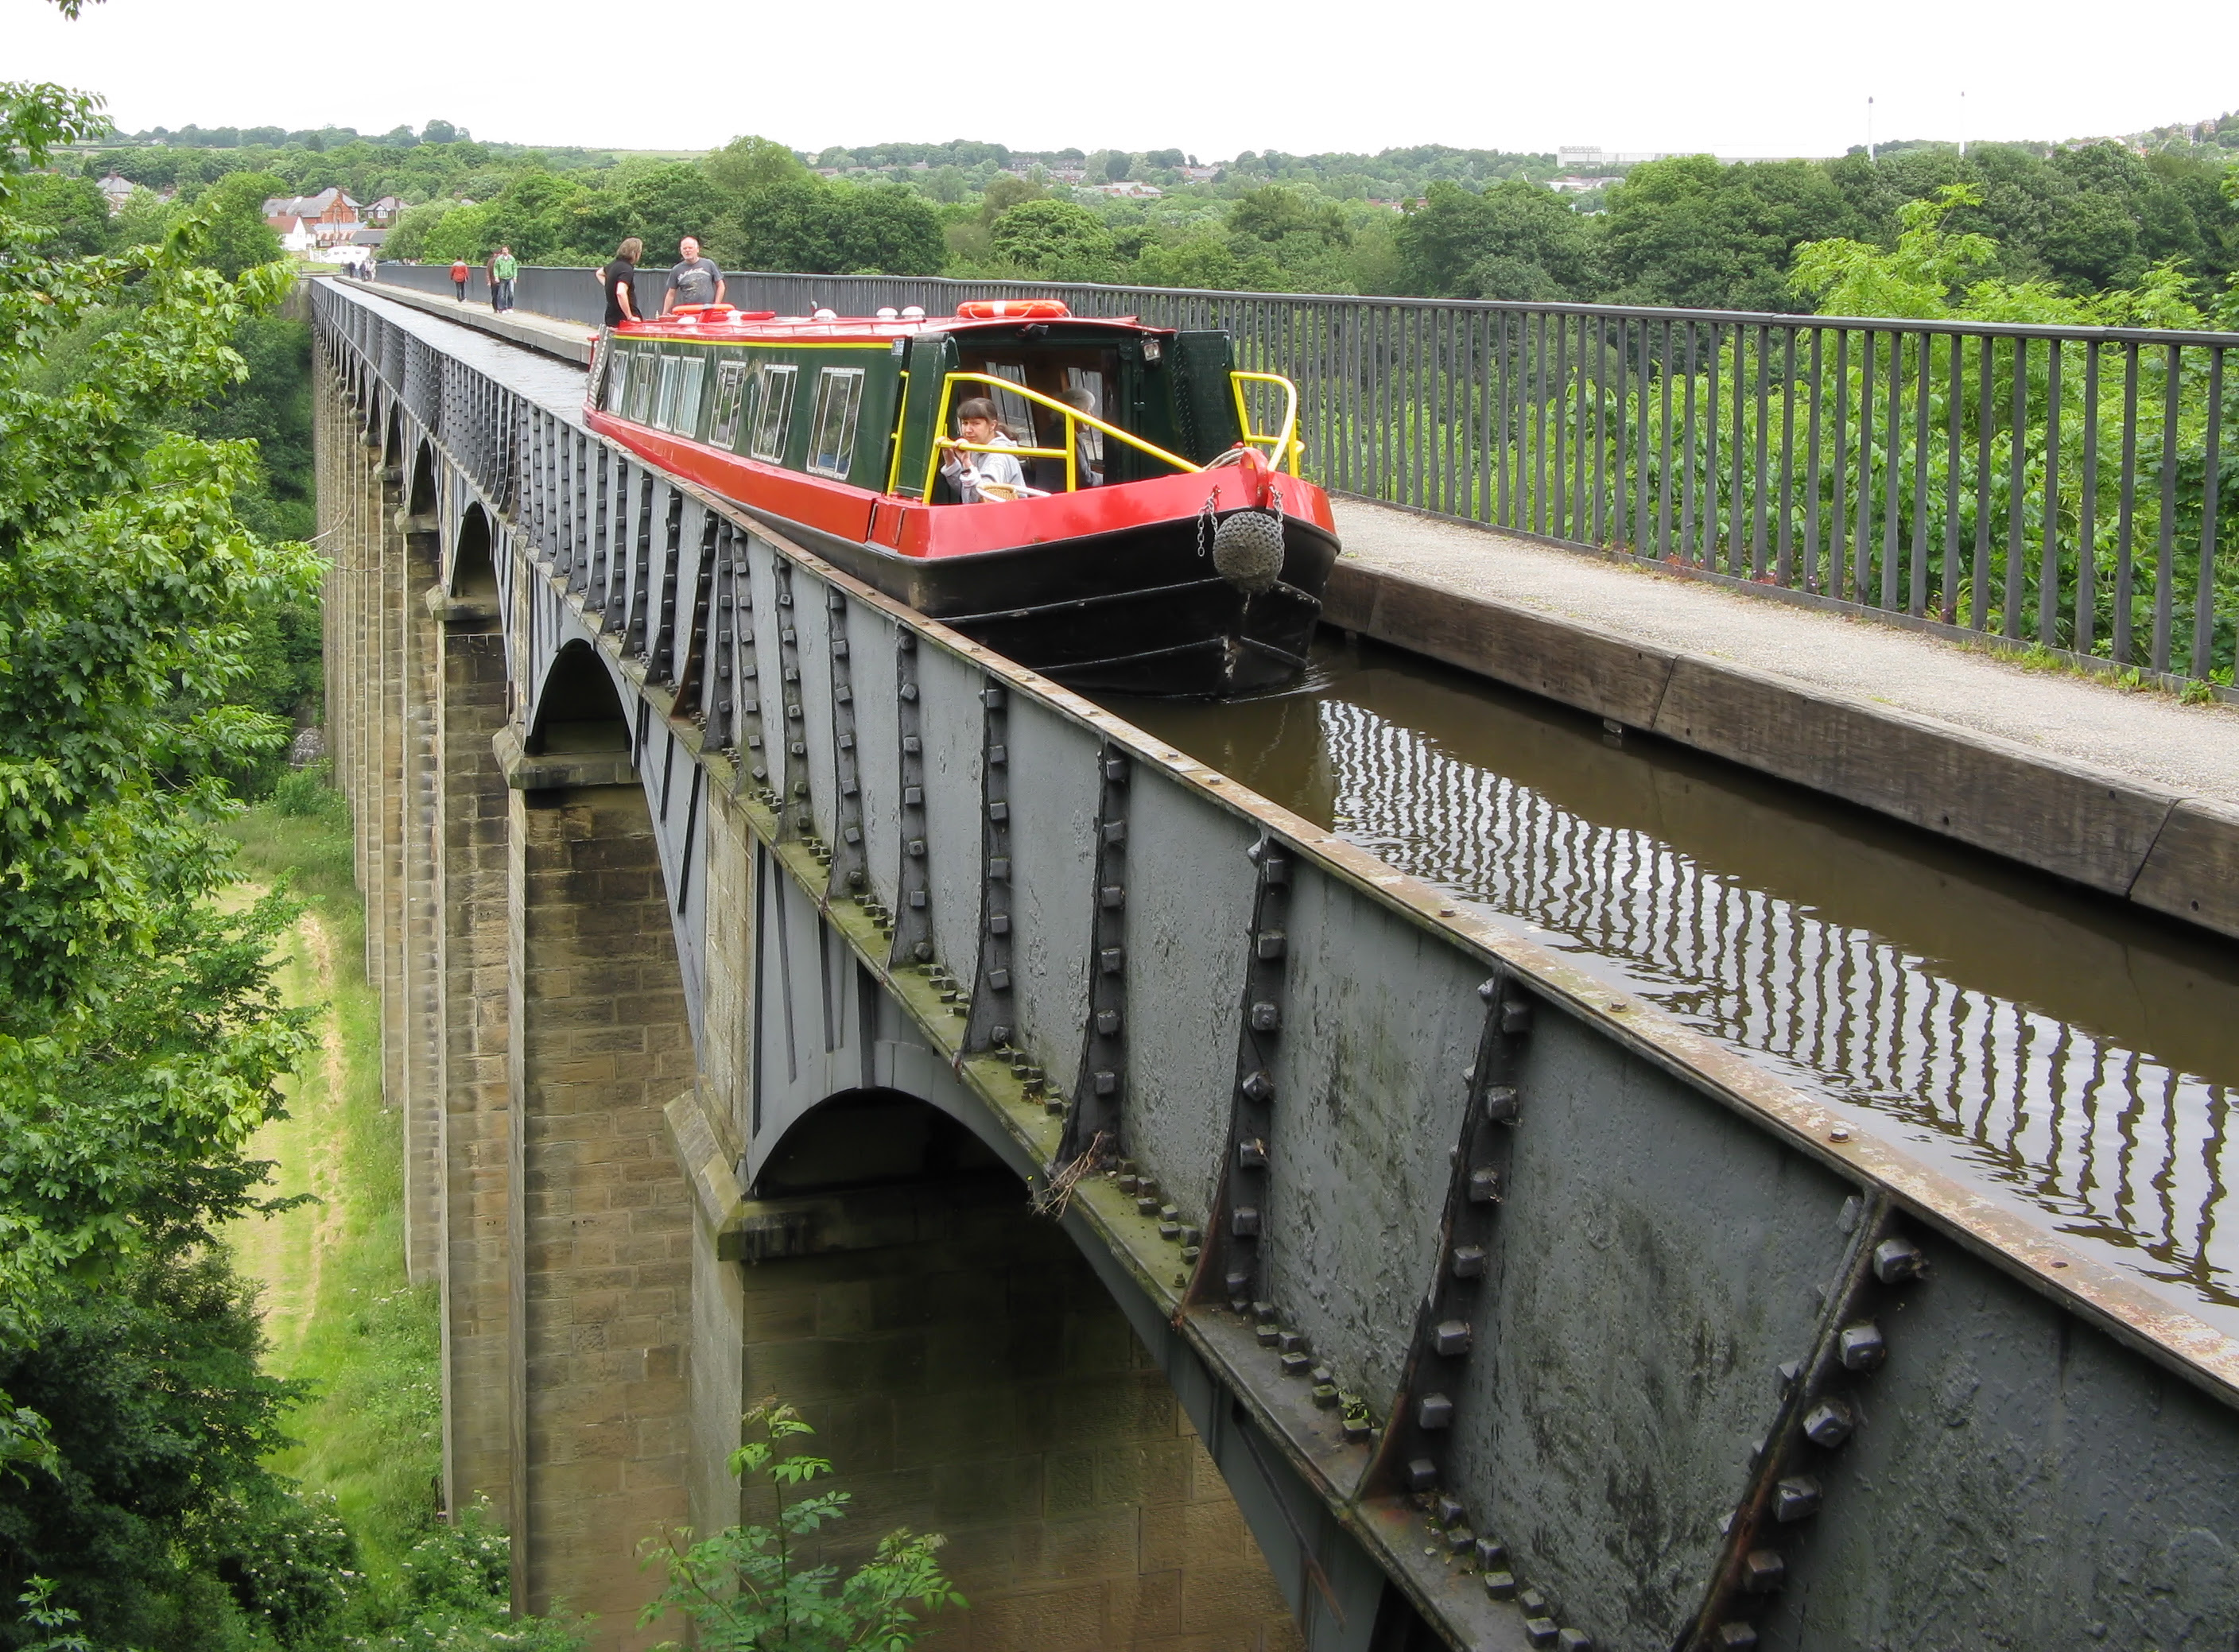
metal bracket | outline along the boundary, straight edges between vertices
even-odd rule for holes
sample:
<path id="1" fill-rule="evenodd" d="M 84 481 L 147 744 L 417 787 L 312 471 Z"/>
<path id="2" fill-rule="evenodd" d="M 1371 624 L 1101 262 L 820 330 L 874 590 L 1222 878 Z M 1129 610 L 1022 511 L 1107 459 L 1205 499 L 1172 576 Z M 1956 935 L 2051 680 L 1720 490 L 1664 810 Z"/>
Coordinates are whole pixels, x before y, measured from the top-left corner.
<path id="1" fill-rule="evenodd" d="M 1716 1567 L 1694 1618 L 1672 1642 L 1673 1652 L 1745 1652 L 1762 1644 L 1757 1622 L 1767 1597 L 1779 1592 L 1786 1580 L 1785 1530 L 1817 1516 L 1837 1454 L 1860 1422 L 1854 1389 L 1884 1364 L 1888 1352 L 1879 1309 L 1901 1288 L 1923 1276 L 1926 1260 L 1917 1242 L 1897 1230 L 1896 1209 L 1885 1194 L 1857 1195 L 1844 1206 L 1844 1219 L 1855 1222 L 1851 1241 L 1807 1355 L 1774 1373 L 1781 1394 L 1772 1423 L 1757 1450 L 1743 1501 L 1727 1520 Z"/>
<path id="2" fill-rule="evenodd" d="M 1533 1008 L 1504 969 L 1478 987 L 1486 1008 L 1474 1062 L 1463 1076 L 1466 1104 L 1440 1224 L 1435 1271 L 1418 1309 L 1414 1334 L 1390 1418 L 1364 1489 L 1370 1496 L 1412 1496 L 1433 1518 L 1456 1552 L 1472 1549 L 1478 1540 L 1467 1511 L 1452 1491 L 1445 1458 L 1464 1387 L 1461 1378 L 1485 1320 L 1479 1305 L 1491 1285 L 1493 1227 L 1508 1179 L 1512 1129 L 1521 1118 L 1518 1082 Z"/>
<path id="3" fill-rule="evenodd" d="M 1276 1094 L 1273 1053 L 1285 1013 L 1291 859 L 1284 846 L 1272 837 L 1263 837 L 1247 851 L 1257 868 L 1231 1105 L 1231 1129 L 1227 1153 L 1208 1221 L 1213 1241 L 1200 1259 L 1192 1297 L 1225 1302 L 1239 1314 L 1252 1312 L 1254 1303 L 1268 1297 L 1262 1249 L 1268 1212 Z"/>
<path id="4" fill-rule="evenodd" d="M 1094 825 L 1096 833 L 1088 1009 L 1077 1080 L 1060 1156 L 1063 1160 L 1079 1157 L 1101 1133 L 1110 1153 L 1124 1151 L 1125 1098 L 1127 1081 L 1126 965 L 1128 807 L 1132 761 L 1125 750 L 1106 741 L 1099 746 L 1099 806 Z"/>
<path id="5" fill-rule="evenodd" d="M 791 563 L 782 557 L 773 559 L 779 641 L 780 681 L 766 687 L 777 695 L 776 739 L 780 748 L 772 757 L 777 797 L 775 806 L 781 839 L 799 839 L 813 836 L 815 824 L 810 798 L 805 721 Z"/>
<path id="6" fill-rule="evenodd" d="M 900 777 L 900 859 L 889 968 L 933 963 L 934 950 L 931 918 L 923 749 L 916 635 L 905 627 L 898 629 L 896 664 L 897 721 Z"/>
<path id="7" fill-rule="evenodd" d="M 838 587 L 827 587 L 827 657 L 837 788 L 835 839 L 831 846 L 831 888 L 843 898 L 861 897 L 869 888 L 852 674 L 847 597 Z"/>
<path id="8" fill-rule="evenodd" d="M 966 1051 L 981 1051 L 1013 1045 L 1019 1032 L 1012 978 L 1013 957 L 1008 732 L 1008 694 L 993 680 L 984 680 L 980 695 L 983 709 L 982 789 L 983 794 L 983 876 L 979 960 L 963 1045 Z"/>

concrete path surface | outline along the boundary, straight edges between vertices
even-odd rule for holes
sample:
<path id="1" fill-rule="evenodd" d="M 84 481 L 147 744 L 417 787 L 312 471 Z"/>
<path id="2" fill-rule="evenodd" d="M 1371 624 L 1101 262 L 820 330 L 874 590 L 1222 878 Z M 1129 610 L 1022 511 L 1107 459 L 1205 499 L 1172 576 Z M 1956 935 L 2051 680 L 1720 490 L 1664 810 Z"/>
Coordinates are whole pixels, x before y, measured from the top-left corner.
<path id="1" fill-rule="evenodd" d="M 2184 704 L 2160 690 L 2127 690 L 2068 671 L 2029 669 L 2000 654 L 1862 620 L 1788 606 L 1688 579 L 1352 499 L 1332 501 L 1346 560 L 1616 633 L 1658 647 L 1704 656 L 1800 683 L 1817 692 L 1862 700 L 2194 795 L 2239 803 L 2239 706 Z"/>

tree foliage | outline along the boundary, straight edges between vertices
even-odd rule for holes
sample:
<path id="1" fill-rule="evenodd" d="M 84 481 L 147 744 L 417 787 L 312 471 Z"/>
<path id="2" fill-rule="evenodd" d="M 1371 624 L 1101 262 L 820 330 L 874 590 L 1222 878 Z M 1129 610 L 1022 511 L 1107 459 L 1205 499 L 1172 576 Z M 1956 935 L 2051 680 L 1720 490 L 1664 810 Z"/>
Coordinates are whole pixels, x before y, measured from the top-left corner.
<path id="1" fill-rule="evenodd" d="M 641 1614 L 640 1627 L 651 1626 L 674 1611 L 691 1624 L 693 1645 L 705 1652 L 907 1652 L 924 1633 L 920 1617 L 967 1604 L 940 1569 L 936 1556 L 944 1539 L 898 1529 L 880 1538 L 872 1556 L 843 1578 L 836 1563 L 810 1562 L 820 1532 L 845 1517 L 849 1493 L 808 1489 L 834 1472 L 829 1460 L 787 1450 L 788 1443 L 814 1432 L 793 1408 L 773 1400 L 754 1407 L 744 1419 L 752 1436 L 728 1460 L 733 1476 L 762 1483 L 773 1509 L 773 1523 L 732 1527 L 695 1544 L 682 1528 L 646 1545 L 647 1559 L 662 1566 L 667 1587 Z"/>

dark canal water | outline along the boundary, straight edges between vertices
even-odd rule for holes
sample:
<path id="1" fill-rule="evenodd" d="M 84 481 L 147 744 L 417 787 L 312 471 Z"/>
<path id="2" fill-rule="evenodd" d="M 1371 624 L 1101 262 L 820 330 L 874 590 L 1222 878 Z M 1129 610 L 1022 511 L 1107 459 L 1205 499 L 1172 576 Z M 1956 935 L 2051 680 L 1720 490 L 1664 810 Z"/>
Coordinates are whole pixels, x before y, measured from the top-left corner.
<path id="1" fill-rule="evenodd" d="M 1283 696 L 1219 705 L 1113 700 L 1110 708 L 1259 792 L 1756 1058 L 1791 1082 L 1877 1116 L 1879 1127 L 2182 1295 L 2200 1316 L 2239 1333 L 2239 1236 L 2220 1220 L 2225 1191 L 2239 1168 L 2231 1144 L 2239 1072 L 2239 951 L 1985 856 L 1637 733 L 1615 745 L 1592 719 L 1374 643 L 1347 645 L 1325 633 L 1306 682 Z"/>

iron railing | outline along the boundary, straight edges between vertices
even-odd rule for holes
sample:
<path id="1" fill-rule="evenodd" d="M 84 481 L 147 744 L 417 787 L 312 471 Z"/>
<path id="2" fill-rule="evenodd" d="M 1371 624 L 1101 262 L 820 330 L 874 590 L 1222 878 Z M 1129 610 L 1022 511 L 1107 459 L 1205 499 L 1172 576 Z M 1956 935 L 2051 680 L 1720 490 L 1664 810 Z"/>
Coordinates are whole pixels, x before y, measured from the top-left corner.
<path id="1" fill-rule="evenodd" d="M 2226 370 L 2239 334 L 1850 318 L 1638 308 L 1292 295 L 1100 286 L 747 273 L 728 278 L 732 302 L 800 315 L 823 304 L 847 315 L 915 304 L 941 315 L 968 297 L 1056 295 L 1083 314 L 1133 314 L 1163 326 L 1226 328 L 1239 340 L 1239 366 L 1283 374 L 1298 384 L 1309 469 L 1331 489 L 1557 543 L 1636 558 L 1784 599 L 2201 684 L 2229 685 L 2239 627 L 2239 375 Z M 521 309 L 597 325 L 603 303 L 592 271 L 525 267 L 515 289 Z M 383 264 L 381 280 L 448 295 L 447 269 Z M 657 311 L 665 275 L 639 275 L 641 309 Z"/>

